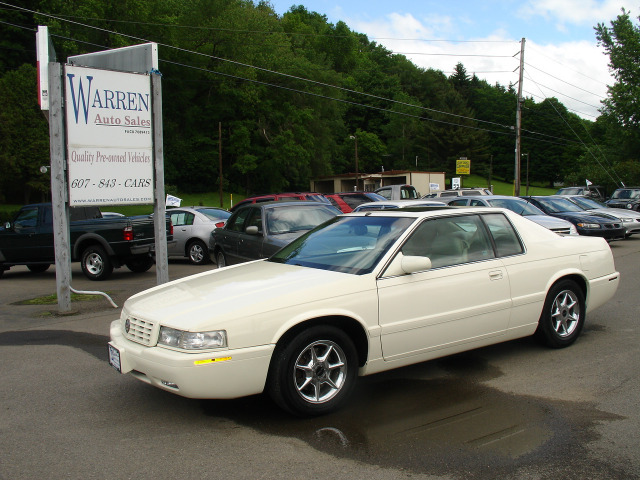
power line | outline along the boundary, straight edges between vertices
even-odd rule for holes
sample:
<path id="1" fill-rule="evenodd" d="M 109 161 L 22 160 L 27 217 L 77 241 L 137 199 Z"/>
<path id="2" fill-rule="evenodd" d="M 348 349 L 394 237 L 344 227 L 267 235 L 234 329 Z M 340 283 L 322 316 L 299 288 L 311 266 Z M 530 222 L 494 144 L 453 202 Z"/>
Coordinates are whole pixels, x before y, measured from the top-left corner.
<path id="1" fill-rule="evenodd" d="M 350 93 L 360 95 L 371 98 L 390 102 L 435 113 L 478 122 L 490 124 L 506 128 L 511 127 L 494 122 L 482 120 L 451 113 L 398 101 L 363 92 L 359 92 L 354 90 L 284 73 L 216 56 L 190 50 L 158 42 L 158 45 L 184 52 L 234 64 L 242 67 L 255 69 L 263 72 L 283 76 L 288 78 L 302 81 L 325 87 L 336 89 Z M 126 34 L 111 31 L 100 27 L 96 27 L 61 18 L 45 13 L 32 11 L 21 7 L 16 8 L 49 17 L 55 19 L 69 22 L 83 27 L 90 28 L 107 33 L 118 35 L 138 41 L 149 42 L 150 40 Z M 9 5 L 4 2 L 0 2 L 0 4 Z"/>
<path id="2" fill-rule="evenodd" d="M 315 84 L 373 98 L 390 102 L 439 114 L 446 115 L 474 122 L 485 123 L 508 129 L 512 127 L 503 124 L 455 114 L 397 101 L 374 95 L 356 91 L 320 82 L 235 61 L 201 53 L 166 44 L 158 43 L 158 45 L 184 52 L 199 55 L 253 69 Z M 166 63 L 171 63 L 181 66 L 205 71 L 214 74 L 251 82 L 313 96 L 376 110 L 389 113 L 397 114 L 422 120 L 440 123 L 458 127 L 499 134 L 511 135 L 510 131 L 504 132 L 439 120 L 359 103 L 295 89 L 278 85 L 196 67 L 165 60 L 161 60 Z M 21 7 L 17 7 L 0 1 L 0 5 L 7 5 L 25 11 L 92 29 L 148 43 L 149 40 L 142 38 L 72 21 L 53 15 L 34 11 Z M 72 39 L 68 40 L 89 43 Z M 103 48 L 107 47 L 89 44 Z M 547 141 L 542 139 L 536 139 L 540 141 Z"/>
<path id="3" fill-rule="evenodd" d="M 534 45 L 530 45 L 534 50 L 538 51 L 539 54 L 546 58 L 555 62 L 565 68 L 588 79 L 606 86 L 609 84 L 606 83 L 584 74 L 584 73 L 577 70 L 573 69 L 553 58 L 543 53 Z"/>
<path id="4" fill-rule="evenodd" d="M 573 87 L 600 98 L 605 98 L 605 97 L 599 94 L 590 91 L 573 84 L 562 79 L 532 65 L 526 62 L 525 61 L 525 65 L 541 72 L 555 79 Z"/>

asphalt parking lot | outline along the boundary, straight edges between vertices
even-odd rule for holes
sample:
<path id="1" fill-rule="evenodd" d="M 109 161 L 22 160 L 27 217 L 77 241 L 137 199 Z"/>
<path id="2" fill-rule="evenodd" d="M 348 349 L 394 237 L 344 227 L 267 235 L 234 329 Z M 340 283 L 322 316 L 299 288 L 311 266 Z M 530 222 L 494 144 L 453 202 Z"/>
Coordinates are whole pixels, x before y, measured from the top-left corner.
<path id="1" fill-rule="evenodd" d="M 120 314 L 105 299 L 74 303 L 74 315 L 58 316 L 56 305 L 19 305 L 15 303 L 55 292 L 55 270 L 34 275 L 23 267 L 14 267 L 0 279 L 0 359 L 2 416 L 0 420 L 0 479 L 63 478 L 248 478 L 282 479 L 328 477 L 339 479 L 640 479 L 640 416 L 636 403 L 640 395 L 638 326 L 640 270 L 640 236 L 612 244 L 617 268 L 623 274 L 619 291 L 608 304 L 590 314 L 582 337 L 569 349 L 550 350 L 523 339 L 360 379 L 354 396 L 343 411 L 317 419 L 299 419 L 286 416 L 263 395 L 229 401 L 196 401 L 171 395 L 116 372 L 106 363 L 106 345 L 109 323 Z M 155 285 L 155 269 L 140 275 L 119 268 L 107 282 L 91 282 L 83 277 L 78 264 L 73 264 L 73 287 L 78 290 L 105 290 L 120 307 L 129 295 Z M 171 279 L 215 268 L 173 261 L 168 266 Z"/>

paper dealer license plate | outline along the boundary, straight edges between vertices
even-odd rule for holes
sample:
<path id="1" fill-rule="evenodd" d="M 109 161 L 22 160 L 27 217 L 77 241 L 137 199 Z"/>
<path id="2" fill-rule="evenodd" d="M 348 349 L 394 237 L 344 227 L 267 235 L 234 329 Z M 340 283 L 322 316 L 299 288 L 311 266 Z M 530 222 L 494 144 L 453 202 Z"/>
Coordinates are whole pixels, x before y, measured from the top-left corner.
<path id="1" fill-rule="evenodd" d="M 120 354 L 119 350 L 110 344 L 108 346 L 109 364 L 115 368 L 118 372 L 121 372 Z"/>

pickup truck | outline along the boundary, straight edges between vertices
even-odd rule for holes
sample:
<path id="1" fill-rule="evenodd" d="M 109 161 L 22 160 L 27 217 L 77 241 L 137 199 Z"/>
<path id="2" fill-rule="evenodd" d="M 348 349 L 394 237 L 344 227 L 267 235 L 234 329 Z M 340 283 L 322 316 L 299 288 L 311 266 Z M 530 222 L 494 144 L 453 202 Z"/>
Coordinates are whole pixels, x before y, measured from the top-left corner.
<path id="1" fill-rule="evenodd" d="M 70 245 L 72 261 L 80 261 L 84 275 L 91 280 L 106 280 L 114 269 L 125 265 L 133 272 L 145 272 L 154 264 L 153 252 L 155 248 L 154 223 L 152 216 L 103 218 L 98 207 L 70 207 Z M 50 202 L 23 206 L 12 222 L 8 222 L 0 230 L 0 278 L 4 271 L 15 265 L 26 265 L 31 272 L 44 272 L 55 262 L 55 257 L 52 208 Z M 171 222 L 167 218 L 167 239 L 171 240 L 173 232 Z"/>

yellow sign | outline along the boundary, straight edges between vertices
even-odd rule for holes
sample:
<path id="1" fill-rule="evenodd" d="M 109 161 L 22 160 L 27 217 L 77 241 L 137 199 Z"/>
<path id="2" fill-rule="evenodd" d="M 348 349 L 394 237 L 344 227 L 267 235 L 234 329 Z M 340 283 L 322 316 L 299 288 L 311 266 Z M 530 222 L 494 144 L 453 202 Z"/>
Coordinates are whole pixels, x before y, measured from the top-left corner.
<path id="1" fill-rule="evenodd" d="M 470 173 L 470 160 L 464 159 L 460 159 L 456 161 L 456 174 L 463 175 L 469 175 Z"/>

